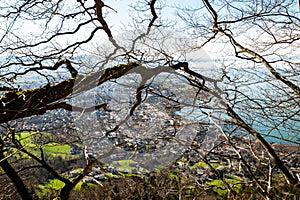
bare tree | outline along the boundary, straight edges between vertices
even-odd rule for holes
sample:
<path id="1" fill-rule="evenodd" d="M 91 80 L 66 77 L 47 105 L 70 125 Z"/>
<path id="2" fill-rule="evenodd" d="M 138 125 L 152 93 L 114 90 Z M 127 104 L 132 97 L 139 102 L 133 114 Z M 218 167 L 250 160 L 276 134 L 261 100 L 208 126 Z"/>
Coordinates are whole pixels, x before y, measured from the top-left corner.
<path id="1" fill-rule="evenodd" d="M 224 177 L 224 172 L 214 167 L 211 160 L 227 158 L 229 167 L 233 161 L 239 164 L 245 182 L 255 184 L 264 198 L 271 199 L 275 174 L 282 174 L 290 187 L 299 186 L 296 170 L 300 163 L 292 161 L 299 158 L 299 102 L 300 97 L 298 52 L 299 42 L 299 13 L 296 1 L 248 1 L 204 1 L 196 3 L 177 5 L 157 0 L 137 1 L 127 6 L 132 17 L 123 28 L 124 33 L 118 35 L 110 19 L 119 17 L 118 9 L 100 0 L 90 1 L 4 1 L 0 3 L 1 12 L 0 67 L 0 122 L 1 126 L 0 145 L 0 165 L 23 199 L 33 198 L 13 163 L 18 161 L 15 155 L 21 152 L 37 164 L 23 169 L 43 168 L 65 184 L 60 193 L 60 199 L 68 199 L 72 190 L 89 173 L 98 161 L 108 159 L 113 155 L 125 155 L 149 166 L 155 167 L 161 161 L 168 163 L 182 156 L 185 150 L 189 149 L 185 156 L 192 161 L 203 160 L 214 174 L 223 182 L 229 197 L 237 195 L 235 187 Z M 86 163 L 81 174 L 73 179 L 66 178 L 45 156 L 45 145 L 54 144 L 79 144 L 84 146 Z M 23 133 L 28 132 L 31 139 L 35 134 L 47 136 L 51 132 L 51 139 L 43 137 L 28 142 L 34 144 L 38 153 L 32 151 L 32 145 L 24 144 Z M 209 130 L 200 131 L 203 127 Z"/>

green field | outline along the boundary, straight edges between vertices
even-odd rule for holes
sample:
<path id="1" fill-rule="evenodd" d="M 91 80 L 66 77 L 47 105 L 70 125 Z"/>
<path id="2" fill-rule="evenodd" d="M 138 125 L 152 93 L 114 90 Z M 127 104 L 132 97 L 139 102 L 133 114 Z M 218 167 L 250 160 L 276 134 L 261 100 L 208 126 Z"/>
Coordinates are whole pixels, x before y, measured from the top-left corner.
<path id="1" fill-rule="evenodd" d="M 70 152 L 70 145 L 68 144 L 63 144 L 57 143 L 52 140 L 53 135 L 51 133 L 41 132 L 31 132 L 25 131 L 15 135 L 15 139 L 20 142 L 20 143 L 25 150 L 35 155 L 36 156 L 40 156 L 42 151 L 45 156 L 52 157 L 56 157 L 60 156 L 64 159 L 69 159 L 78 158 L 79 155 L 71 155 Z M 30 159 L 30 156 L 22 152 L 14 147 L 8 147 L 9 151 L 5 153 L 7 157 L 8 156 L 18 159 Z"/>
<path id="2" fill-rule="evenodd" d="M 223 181 L 219 179 L 217 180 L 207 181 L 206 184 L 213 186 L 215 186 L 213 190 L 215 192 L 219 195 L 222 196 L 227 194 L 228 192 L 228 191 L 224 182 L 226 182 L 235 192 L 239 193 L 241 189 L 241 184 L 242 179 L 236 176 L 227 176 L 224 181 Z"/>
<path id="3" fill-rule="evenodd" d="M 114 161 L 113 164 L 114 165 L 118 167 L 119 169 L 123 169 L 132 170 L 136 167 L 130 166 L 131 163 L 135 163 L 135 161 L 131 160 L 121 160 L 119 161 Z"/>

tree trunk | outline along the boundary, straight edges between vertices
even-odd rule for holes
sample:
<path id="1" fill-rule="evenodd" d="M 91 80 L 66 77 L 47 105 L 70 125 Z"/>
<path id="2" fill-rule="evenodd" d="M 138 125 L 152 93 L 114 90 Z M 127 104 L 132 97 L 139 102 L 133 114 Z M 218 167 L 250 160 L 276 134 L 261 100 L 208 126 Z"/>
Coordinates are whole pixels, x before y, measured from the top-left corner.
<path id="1" fill-rule="evenodd" d="M 9 163 L 5 157 L 1 149 L 0 154 L 0 166 L 13 183 L 22 199 L 24 200 L 28 200 L 32 199 L 32 195 L 30 193 L 22 180 L 15 170 Z"/>

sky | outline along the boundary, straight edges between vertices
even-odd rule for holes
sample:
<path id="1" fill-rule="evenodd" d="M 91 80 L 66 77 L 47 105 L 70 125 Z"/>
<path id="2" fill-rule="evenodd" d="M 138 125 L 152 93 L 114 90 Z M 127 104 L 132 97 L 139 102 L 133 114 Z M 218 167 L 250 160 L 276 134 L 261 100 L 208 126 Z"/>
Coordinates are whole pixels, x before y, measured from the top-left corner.
<path id="1" fill-rule="evenodd" d="M 111 29 L 114 36 L 118 37 L 117 36 L 124 33 L 124 29 L 132 29 L 128 24 L 133 21 L 131 19 L 133 12 L 129 5 L 138 2 L 135 0 L 106 0 L 105 3 L 109 6 L 113 8 L 116 12 L 106 7 L 104 10 L 107 12 L 105 18 Z M 36 38 L 31 36 L 39 36 L 44 28 L 45 19 L 36 22 L 35 24 L 33 21 L 24 21 L 20 20 L 10 23 L 14 25 L 12 32 L 16 35 L 15 40 L 17 41 L 18 34 L 27 35 L 31 38 L 32 42 L 35 42 Z M 199 5 L 201 1 L 191 0 L 169 0 L 161 1 L 157 0 L 158 6 L 160 2 L 167 2 L 168 5 L 163 9 L 161 13 L 158 12 L 159 18 L 165 19 L 166 18 L 173 19 L 177 17 L 177 9 L 175 7 L 183 8 L 184 7 L 196 8 L 202 5 Z M 91 28 L 90 30 L 81 31 L 80 33 L 76 35 L 71 37 L 68 35 L 59 39 L 55 45 L 60 49 L 60 45 L 76 41 L 89 37 Z M 210 56 L 213 60 L 218 59 L 220 51 L 224 52 L 227 50 L 223 48 L 224 43 L 218 43 L 214 42 L 216 43 L 211 43 L 205 46 L 204 49 Z M 108 40 L 107 36 L 103 31 L 99 31 L 99 33 L 96 38 L 96 42 L 95 46 L 99 46 L 104 43 Z M 237 37 L 241 41 L 245 41 L 249 37 L 256 36 L 256 32 L 253 30 L 248 30 L 242 35 Z M 6 20 L 0 17 L 0 31 L 0 35 L 3 35 L 8 26 Z M 79 3 L 73 0 L 64 0 L 66 10 L 72 9 L 72 6 L 79 6 Z M 17 2 L 16 0 L 5 0 L 0 2 L 0 6 L 3 6 L 4 2 L 9 2 L 13 4 Z M 56 21 L 60 19 L 58 17 L 49 24 L 53 27 L 57 26 Z M 94 4 L 94 0 L 88 0 L 84 2 L 88 6 Z M 69 24 L 70 27 L 76 27 L 76 21 L 74 21 L 73 24 Z M 90 43 L 86 45 L 87 49 L 91 47 L 94 45 Z M 0 15 L 6 11 L 0 9 Z M 43 49 L 40 48 L 36 50 L 42 52 Z M 265 38 L 261 37 L 261 42 Z M 177 32 L 173 29 L 172 31 Z M 228 49 L 231 51 L 233 49 Z M 210 17 L 209 15 L 206 17 Z M 28 42 L 30 42 L 28 38 Z"/>

